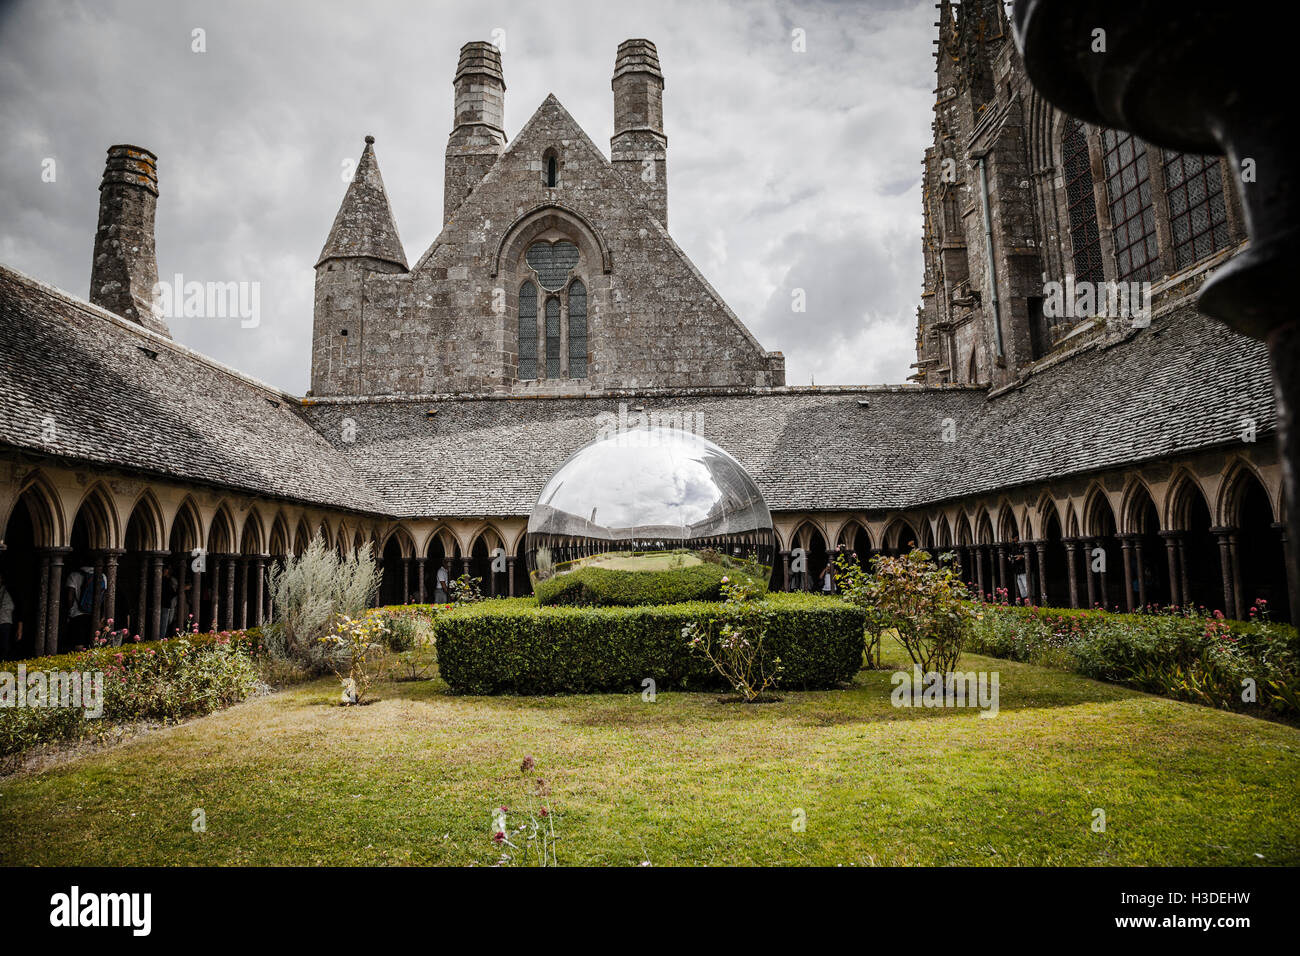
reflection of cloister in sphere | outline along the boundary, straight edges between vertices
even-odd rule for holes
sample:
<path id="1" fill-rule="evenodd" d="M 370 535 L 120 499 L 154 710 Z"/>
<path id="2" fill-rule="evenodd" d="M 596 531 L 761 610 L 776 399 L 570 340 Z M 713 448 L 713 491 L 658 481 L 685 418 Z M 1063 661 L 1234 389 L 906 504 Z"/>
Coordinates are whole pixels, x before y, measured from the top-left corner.
<path id="1" fill-rule="evenodd" d="M 547 482 L 530 517 L 525 549 L 530 572 L 563 571 L 578 564 L 601 564 L 623 570 L 658 570 L 668 566 L 707 560 L 743 567 L 766 582 L 770 578 L 776 547 L 770 512 L 755 482 L 735 459 L 714 443 L 692 433 L 670 428 L 639 428 L 595 440 L 571 456 Z"/>

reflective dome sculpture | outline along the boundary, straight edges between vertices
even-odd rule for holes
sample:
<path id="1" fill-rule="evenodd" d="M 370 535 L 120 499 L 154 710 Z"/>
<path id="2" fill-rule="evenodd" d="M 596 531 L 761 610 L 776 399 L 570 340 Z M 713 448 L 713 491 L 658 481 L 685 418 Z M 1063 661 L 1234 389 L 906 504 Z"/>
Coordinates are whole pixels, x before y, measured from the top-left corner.
<path id="1" fill-rule="evenodd" d="M 535 582 L 583 566 L 602 566 L 621 571 L 657 570 L 707 562 L 741 569 L 767 583 L 776 550 L 771 514 L 755 482 L 734 458 L 717 445 L 693 433 L 673 428 L 641 426 L 600 438 L 579 449 L 548 479 L 530 516 L 526 541 L 527 561 Z"/>

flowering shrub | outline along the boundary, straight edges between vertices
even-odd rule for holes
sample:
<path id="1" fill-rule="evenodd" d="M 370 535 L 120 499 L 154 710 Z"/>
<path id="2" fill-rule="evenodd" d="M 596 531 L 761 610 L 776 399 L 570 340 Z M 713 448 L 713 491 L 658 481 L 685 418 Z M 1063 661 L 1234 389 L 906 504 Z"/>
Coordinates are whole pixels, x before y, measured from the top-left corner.
<path id="1" fill-rule="evenodd" d="M 974 612 L 965 585 L 947 557 L 938 563 L 928 552 L 917 549 L 900 557 L 877 556 L 872 559 L 870 574 L 851 561 L 841 561 L 837 574 L 844 599 L 866 611 L 866 628 L 877 648 L 880 632 L 893 630 L 913 661 L 924 672 L 952 672 L 961 654 Z"/>
<path id="2" fill-rule="evenodd" d="M 11 762 L 39 744 L 104 732 L 114 723 L 142 720 L 172 721 L 205 714 L 245 699 L 259 683 L 255 657 L 261 651 L 260 632 L 220 632 L 208 634 L 188 634 L 156 642 L 127 641 L 114 647 L 107 628 L 96 635 L 93 647 L 84 651 L 24 661 L 28 674 L 40 671 L 103 672 L 103 716 L 91 719 L 80 707 L 7 707 L 0 710 L 0 761 Z M 0 669 L 13 672 L 17 665 L 5 664 Z"/>
<path id="3" fill-rule="evenodd" d="M 747 579 L 732 582 L 726 575 L 720 580 L 724 599 L 716 616 L 688 623 L 680 631 L 690 649 L 708 661 L 713 668 L 747 702 L 755 702 L 767 689 L 774 689 L 779 682 L 782 666 L 779 655 L 767 660 L 763 652 L 763 645 L 772 615 L 771 611 L 760 599 L 765 591 Z"/>
<path id="4" fill-rule="evenodd" d="M 1183 700 L 1232 709 L 1263 708 L 1274 713 L 1297 715 L 1296 696 L 1300 688 L 1300 645 L 1294 628 L 1261 620 L 1229 621 L 1218 611 L 1203 615 L 1190 612 L 1123 614 L 1100 611 L 984 605 L 977 613 L 971 646 L 977 653 L 1075 670 L 1088 676 Z"/>
<path id="5" fill-rule="evenodd" d="M 341 681 L 344 687 L 343 702 L 347 704 L 362 703 L 369 688 L 380 673 L 387 650 L 386 641 L 389 630 L 386 615 L 379 613 L 368 613 L 358 619 L 344 615 L 337 621 L 335 632 L 320 639 L 327 649 L 324 659 Z"/>
<path id="6" fill-rule="evenodd" d="M 481 579 L 465 573 L 449 583 L 450 596 L 454 604 L 458 605 L 475 603 L 483 600 L 481 588 Z"/>
<path id="7" fill-rule="evenodd" d="M 524 808 L 517 816 L 519 822 L 513 824 L 509 819 L 512 812 L 508 806 L 500 806 L 493 811 L 492 841 L 500 850 L 500 856 L 494 866 L 514 865 L 557 866 L 556 848 L 557 838 L 554 825 L 555 816 L 549 804 L 550 788 L 545 779 L 533 775 L 535 760 L 531 755 L 524 757 L 520 766 L 520 778 Z"/>

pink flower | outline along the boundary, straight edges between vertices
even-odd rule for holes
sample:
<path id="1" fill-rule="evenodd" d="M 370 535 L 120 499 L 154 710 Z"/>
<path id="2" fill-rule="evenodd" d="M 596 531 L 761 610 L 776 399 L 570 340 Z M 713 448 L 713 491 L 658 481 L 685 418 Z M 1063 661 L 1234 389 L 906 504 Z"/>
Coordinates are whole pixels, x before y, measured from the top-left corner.
<path id="1" fill-rule="evenodd" d="M 495 843 L 499 845 L 504 843 L 506 838 L 505 833 L 501 831 L 497 831 L 492 838 Z"/>

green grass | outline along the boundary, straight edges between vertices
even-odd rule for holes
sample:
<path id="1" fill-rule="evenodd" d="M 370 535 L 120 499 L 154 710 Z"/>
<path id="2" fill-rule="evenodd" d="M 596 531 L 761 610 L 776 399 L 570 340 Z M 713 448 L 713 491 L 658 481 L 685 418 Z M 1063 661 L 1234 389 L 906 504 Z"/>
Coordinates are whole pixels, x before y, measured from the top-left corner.
<path id="1" fill-rule="evenodd" d="M 518 762 L 529 753 L 551 786 L 561 864 L 669 864 L 1300 864 L 1300 730 L 1141 694 L 1058 671 L 970 655 L 962 667 L 1001 672 L 1001 714 L 989 720 L 970 712 L 891 708 L 889 671 L 863 671 L 848 690 L 789 694 L 779 703 L 751 706 L 719 702 L 715 694 L 662 694 L 651 704 L 635 694 L 537 698 L 452 696 L 440 680 L 380 684 L 377 703 L 358 708 L 334 707 L 338 684 L 322 679 L 182 725 L 156 731 L 36 774 L 0 779 L 0 863 L 103 865 L 181 864 L 487 864 L 498 856 L 488 837 L 492 807 L 522 804 Z M 1106 811 L 1107 831 L 1091 832 L 1094 807 Z M 207 833 L 190 830 L 195 807 L 206 812 Z M 806 811 L 806 832 L 790 828 L 795 808 Z M 905 656 L 887 642 L 885 660 L 902 666 Z"/>
<path id="2" fill-rule="evenodd" d="M 563 570 L 567 571 L 577 567 L 600 567 L 613 570 L 634 571 L 660 571 L 703 564 L 703 560 L 694 554 L 679 552 L 636 554 L 621 552 L 609 552 L 604 554 L 576 561 Z"/>

